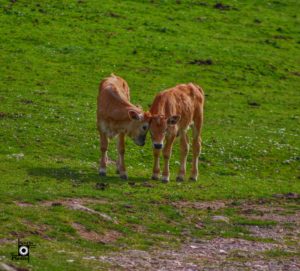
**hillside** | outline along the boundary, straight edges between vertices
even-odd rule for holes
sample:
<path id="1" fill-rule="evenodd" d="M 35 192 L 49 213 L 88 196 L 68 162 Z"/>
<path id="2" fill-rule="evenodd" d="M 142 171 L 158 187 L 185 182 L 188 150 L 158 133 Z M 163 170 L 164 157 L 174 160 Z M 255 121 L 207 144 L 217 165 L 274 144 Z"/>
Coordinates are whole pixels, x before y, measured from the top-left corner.
<path id="1" fill-rule="evenodd" d="M 300 1 L 286 0 L 257 1 L 253 0 L 224 2 L 189 0 L 122 0 L 8 1 L 0 0 L 0 239 L 0 261 L 33 270 L 121 270 L 120 264 L 126 270 L 155 270 L 164 266 L 171 270 L 218 270 L 232 266 L 261 270 L 255 266 L 259 254 L 261 267 L 273 262 L 273 271 L 285 265 L 291 270 L 300 270 L 299 249 L 299 195 L 300 191 L 299 172 L 300 37 Z M 206 95 L 203 147 L 199 165 L 200 176 L 198 182 L 175 183 L 179 162 L 179 146 L 176 142 L 171 160 L 171 183 L 165 184 L 150 180 L 152 168 L 152 148 L 149 136 L 145 147 L 141 148 L 126 140 L 126 161 L 129 177 L 128 181 L 120 180 L 115 173 L 114 164 L 116 157 L 115 141 L 110 144 L 109 155 L 111 161 L 106 179 L 98 177 L 99 142 L 96 126 L 96 98 L 100 80 L 112 72 L 125 78 L 130 86 L 132 102 L 148 110 L 155 93 L 180 83 L 194 82 L 203 87 Z M 10 261 L 11 253 L 17 253 L 17 238 L 33 242 L 37 246 L 30 251 L 30 261 Z M 182 264 L 175 267 L 173 259 L 177 259 Z"/>

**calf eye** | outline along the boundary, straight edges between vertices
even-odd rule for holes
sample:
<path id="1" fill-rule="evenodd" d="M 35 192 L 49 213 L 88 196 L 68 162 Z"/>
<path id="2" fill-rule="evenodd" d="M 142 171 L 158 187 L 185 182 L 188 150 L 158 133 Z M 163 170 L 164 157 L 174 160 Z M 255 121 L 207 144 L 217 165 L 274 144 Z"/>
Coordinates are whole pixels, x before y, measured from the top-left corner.
<path id="1" fill-rule="evenodd" d="M 146 131 L 148 127 L 149 126 L 145 125 L 141 127 L 143 128 L 142 129 L 145 131 Z"/>

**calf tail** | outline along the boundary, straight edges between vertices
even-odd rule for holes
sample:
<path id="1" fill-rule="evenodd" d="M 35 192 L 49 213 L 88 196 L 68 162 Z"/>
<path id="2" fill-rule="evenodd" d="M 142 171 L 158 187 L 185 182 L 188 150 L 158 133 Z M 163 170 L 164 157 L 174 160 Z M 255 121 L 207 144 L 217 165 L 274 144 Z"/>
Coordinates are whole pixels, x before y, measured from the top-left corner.
<path id="1" fill-rule="evenodd" d="M 201 107 L 203 108 L 205 100 L 205 94 L 202 88 L 198 85 L 193 83 L 192 85 L 200 92 L 200 95 L 198 95 L 196 94 L 197 97 L 201 99 Z"/>
<path id="2" fill-rule="evenodd" d="M 194 85 L 200 92 L 203 96 L 203 99 L 205 95 L 203 90 L 199 85 L 195 84 Z"/>

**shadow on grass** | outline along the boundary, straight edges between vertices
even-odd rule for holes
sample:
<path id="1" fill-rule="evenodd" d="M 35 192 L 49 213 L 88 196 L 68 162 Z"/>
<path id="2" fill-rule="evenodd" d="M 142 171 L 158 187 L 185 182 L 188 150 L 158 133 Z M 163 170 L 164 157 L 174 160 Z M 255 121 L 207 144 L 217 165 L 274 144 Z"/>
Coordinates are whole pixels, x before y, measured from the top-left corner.
<path id="1" fill-rule="evenodd" d="M 35 168 L 30 168 L 27 173 L 32 176 L 53 178 L 57 180 L 64 181 L 70 181 L 74 183 L 85 183 L 89 182 L 102 183 L 115 183 L 138 182 L 142 182 L 149 181 L 144 177 L 139 177 L 129 176 L 129 180 L 123 180 L 116 174 L 110 175 L 112 176 L 100 177 L 97 173 L 97 171 L 86 171 L 78 169 L 73 169 L 69 167 L 54 168 L 48 167 L 50 168 L 42 167 Z"/>

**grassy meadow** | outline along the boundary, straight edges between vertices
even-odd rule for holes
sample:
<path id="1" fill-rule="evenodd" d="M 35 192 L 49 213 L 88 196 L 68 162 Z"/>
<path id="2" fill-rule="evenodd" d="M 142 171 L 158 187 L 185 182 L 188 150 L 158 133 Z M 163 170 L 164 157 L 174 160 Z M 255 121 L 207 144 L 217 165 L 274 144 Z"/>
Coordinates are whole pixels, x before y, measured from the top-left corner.
<path id="1" fill-rule="evenodd" d="M 236 206 L 243 200 L 271 200 L 274 194 L 300 193 L 299 153 L 300 83 L 300 2 L 295 0 L 245 1 L 224 1 L 220 7 L 215 1 L 181 0 L 121 0 L 8 1 L 0 0 L 0 261 L 33 270 L 110 270 L 110 264 L 84 258 L 89 256 L 98 257 L 114 251 L 159 249 L 163 247 L 178 247 L 187 240 L 195 238 L 213 238 L 217 236 L 253 239 L 243 225 L 271 226 L 273 222 L 245 219 L 235 208 L 227 207 L 219 211 L 190 208 L 182 210 L 176 207 L 181 202 L 232 201 Z M 179 167 L 179 144 L 175 143 L 171 161 L 171 183 L 165 184 L 150 180 L 152 169 L 152 151 L 149 135 L 145 147 L 136 147 L 129 138 L 126 142 L 126 161 L 129 181 L 119 180 L 112 163 L 108 168 L 108 177 L 98 177 L 99 142 L 96 126 L 96 97 L 100 80 L 112 72 L 126 79 L 131 89 L 131 101 L 147 110 L 155 94 L 179 83 L 195 82 L 204 88 L 206 96 L 203 144 L 199 167 L 200 176 L 197 182 L 176 183 L 175 177 Z M 10 254 L 17 252 L 16 238 L 33 242 L 37 246 L 31 250 L 30 263 L 11 261 Z M 109 215 L 114 221 L 107 221 L 94 214 L 71 208 L 64 204 L 45 204 L 49 202 L 65 202 L 71 199 L 82 201 L 93 210 Z M 231 219 L 229 224 L 215 223 L 210 218 L 216 214 L 224 214 Z M 112 161 L 116 159 L 115 140 L 110 143 L 109 156 Z M 195 227 L 195 219 L 200 219 L 205 227 Z M 79 232 L 95 233 L 95 240 Z M 292 210 L 299 210 L 299 201 L 295 201 Z M 282 257 L 280 253 L 269 253 L 269 257 Z"/>

